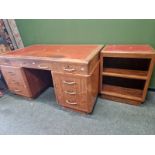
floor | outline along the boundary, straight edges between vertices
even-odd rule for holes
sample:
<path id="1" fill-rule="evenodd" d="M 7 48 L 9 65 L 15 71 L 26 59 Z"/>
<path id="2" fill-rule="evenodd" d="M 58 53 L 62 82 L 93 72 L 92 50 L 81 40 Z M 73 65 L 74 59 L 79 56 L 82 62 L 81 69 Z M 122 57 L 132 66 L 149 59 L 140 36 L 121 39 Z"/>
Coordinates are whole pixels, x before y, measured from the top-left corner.
<path id="1" fill-rule="evenodd" d="M 149 92 L 146 102 L 140 106 L 134 106 L 115 102 L 98 98 L 96 105 L 92 114 L 90 115 L 76 113 L 72 111 L 59 107 L 56 102 L 53 88 L 49 88 L 36 99 L 32 100 L 25 99 L 21 97 L 7 93 L 4 97 L 0 98 L 0 134 L 25 134 L 23 135 L 30 134 L 53 134 L 51 135 L 60 134 L 75 134 L 73 135 L 81 134 L 79 135 L 88 134 L 86 135 L 95 134 L 109 134 L 107 135 L 116 134 L 118 135 L 123 134 L 155 134 L 155 92 Z"/>

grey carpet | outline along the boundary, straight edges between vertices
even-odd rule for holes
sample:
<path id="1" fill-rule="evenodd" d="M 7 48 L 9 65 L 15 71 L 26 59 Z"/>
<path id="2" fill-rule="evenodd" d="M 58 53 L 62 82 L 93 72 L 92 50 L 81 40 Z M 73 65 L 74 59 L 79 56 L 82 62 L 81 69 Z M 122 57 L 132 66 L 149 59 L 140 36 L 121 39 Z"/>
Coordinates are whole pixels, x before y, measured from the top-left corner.
<path id="1" fill-rule="evenodd" d="M 62 108 L 56 103 L 54 92 L 52 88 L 49 88 L 36 99 L 32 100 L 25 99 L 21 97 L 7 93 L 4 97 L 0 98 L 0 134 L 48 134 L 90 134 L 139 134 L 155 134 L 155 92 L 149 92 L 146 102 L 140 106 L 134 106 L 115 102 L 98 98 L 96 105 L 92 114 L 91 115 L 81 114 Z"/>

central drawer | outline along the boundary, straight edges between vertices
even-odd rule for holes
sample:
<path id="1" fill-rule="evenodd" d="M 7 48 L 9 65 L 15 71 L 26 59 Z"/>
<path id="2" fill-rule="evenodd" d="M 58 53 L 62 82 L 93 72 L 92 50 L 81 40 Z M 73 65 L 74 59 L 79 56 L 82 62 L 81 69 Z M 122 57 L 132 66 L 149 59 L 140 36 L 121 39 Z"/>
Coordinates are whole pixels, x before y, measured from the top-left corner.
<path id="1" fill-rule="evenodd" d="M 0 65 L 11 65 L 11 61 L 8 59 L 0 59 Z"/>
<path id="2" fill-rule="evenodd" d="M 33 68 L 47 70 L 51 70 L 51 63 L 46 61 L 38 60 L 40 61 L 36 60 L 22 60 L 21 65 L 22 67 L 29 68 Z"/>

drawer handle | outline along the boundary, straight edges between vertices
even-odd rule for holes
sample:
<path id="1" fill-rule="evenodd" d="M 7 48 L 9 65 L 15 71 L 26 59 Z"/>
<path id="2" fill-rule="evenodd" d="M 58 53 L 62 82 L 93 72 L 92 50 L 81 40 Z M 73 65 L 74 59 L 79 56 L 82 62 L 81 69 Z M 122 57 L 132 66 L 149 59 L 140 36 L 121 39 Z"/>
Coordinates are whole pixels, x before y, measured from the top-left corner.
<path id="1" fill-rule="evenodd" d="M 8 71 L 9 74 L 16 74 L 14 72 Z"/>
<path id="2" fill-rule="evenodd" d="M 66 100 L 67 105 L 68 104 L 75 105 L 78 103 L 74 102 L 70 102 L 69 100 Z"/>
<path id="3" fill-rule="evenodd" d="M 48 69 L 50 67 L 38 65 L 39 68 L 42 69 Z"/>
<path id="4" fill-rule="evenodd" d="M 73 95 L 78 94 L 76 92 L 72 91 L 63 91 L 67 94 Z"/>
<path id="5" fill-rule="evenodd" d="M 16 92 L 21 92 L 21 90 L 13 90 Z"/>
<path id="6" fill-rule="evenodd" d="M 10 64 L 5 62 L 3 64 L 5 65 Z"/>
<path id="7" fill-rule="evenodd" d="M 9 72 L 10 76 L 15 76 L 17 74 L 13 73 L 10 73 Z"/>
<path id="8" fill-rule="evenodd" d="M 69 82 L 67 81 L 63 81 L 64 84 L 73 85 L 77 83 L 73 81 Z"/>
<path id="9" fill-rule="evenodd" d="M 12 82 L 12 83 L 17 84 L 18 82 L 17 81 L 13 79 Z"/>
<path id="10" fill-rule="evenodd" d="M 12 84 L 16 84 L 19 85 L 19 82 L 12 82 Z"/>
<path id="11" fill-rule="evenodd" d="M 74 68 L 68 69 L 70 68 L 64 68 L 64 71 L 71 72 L 75 71 L 75 69 Z"/>

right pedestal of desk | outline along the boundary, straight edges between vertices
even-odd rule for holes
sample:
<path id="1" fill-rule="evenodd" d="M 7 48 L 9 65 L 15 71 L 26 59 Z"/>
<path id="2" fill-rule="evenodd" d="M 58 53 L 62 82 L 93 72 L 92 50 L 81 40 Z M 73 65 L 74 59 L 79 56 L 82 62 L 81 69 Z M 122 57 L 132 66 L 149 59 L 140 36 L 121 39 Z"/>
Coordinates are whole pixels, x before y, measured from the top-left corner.
<path id="1" fill-rule="evenodd" d="M 100 93 L 102 98 L 104 98 L 120 102 L 127 103 L 135 105 L 138 105 L 144 102 L 145 100 L 149 84 L 153 69 L 154 65 L 154 57 L 155 55 L 154 50 L 151 46 L 147 45 L 108 45 L 101 51 L 100 60 Z"/>
<path id="2" fill-rule="evenodd" d="M 98 96 L 99 76 L 99 62 L 97 62 L 93 68 L 90 74 L 86 75 L 78 74 L 54 72 L 52 72 L 53 80 L 55 89 L 56 97 L 58 104 L 64 107 L 72 109 L 76 111 L 78 111 L 86 113 L 91 113 L 93 110 L 94 105 L 96 101 L 97 96 Z"/>

